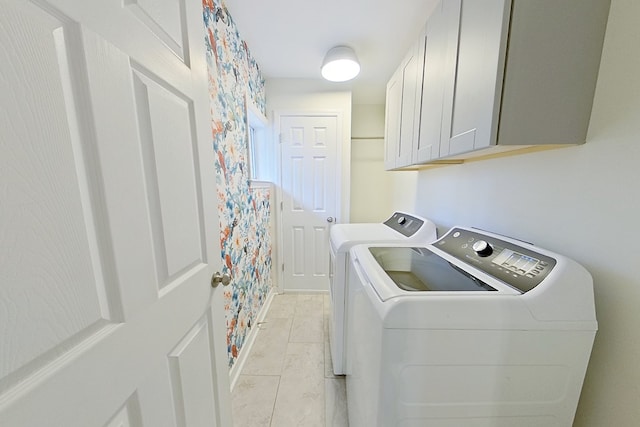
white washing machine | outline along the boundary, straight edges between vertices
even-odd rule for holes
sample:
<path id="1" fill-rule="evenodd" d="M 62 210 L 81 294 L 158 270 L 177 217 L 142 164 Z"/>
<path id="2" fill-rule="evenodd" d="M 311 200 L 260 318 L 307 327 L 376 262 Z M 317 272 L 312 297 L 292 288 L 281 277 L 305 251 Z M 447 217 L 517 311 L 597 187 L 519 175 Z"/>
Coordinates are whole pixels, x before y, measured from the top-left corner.
<path id="1" fill-rule="evenodd" d="M 508 427 L 571 426 L 580 394 L 597 327 L 594 305 L 592 278 L 584 268 L 568 258 L 517 240 L 470 228 L 455 227 L 436 242 L 415 247 L 410 245 L 358 245 L 351 249 L 348 304 L 347 402 L 350 426 Z"/>
<path id="2" fill-rule="evenodd" d="M 370 243 L 384 243 L 401 242 L 405 243 L 418 242 L 422 243 L 435 241 L 437 237 L 435 224 L 427 219 L 414 215 L 402 212 L 395 212 L 391 217 L 382 223 L 337 224 L 332 226 L 330 230 L 330 252 L 331 266 L 330 281 L 331 309 L 329 333 L 334 375 L 344 375 L 345 357 L 346 305 L 347 273 L 349 266 L 349 251 L 355 244 Z"/>

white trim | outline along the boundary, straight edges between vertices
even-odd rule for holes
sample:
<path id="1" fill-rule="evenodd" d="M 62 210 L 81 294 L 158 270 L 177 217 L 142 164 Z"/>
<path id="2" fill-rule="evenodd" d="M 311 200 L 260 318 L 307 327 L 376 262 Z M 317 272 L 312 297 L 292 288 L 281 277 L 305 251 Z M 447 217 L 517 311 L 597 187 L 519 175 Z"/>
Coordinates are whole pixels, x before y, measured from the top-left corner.
<path id="1" fill-rule="evenodd" d="M 331 291 L 327 290 L 307 289 L 290 289 L 283 293 L 288 295 L 295 294 L 324 294 L 328 295 Z"/>
<path id="2" fill-rule="evenodd" d="M 245 104 L 247 116 L 247 121 L 255 127 L 260 127 L 265 128 L 268 124 L 268 119 L 260 110 L 255 104 L 247 93 L 245 96 Z"/>
<path id="3" fill-rule="evenodd" d="M 276 224 L 277 234 L 274 239 L 277 243 L 278 250 L 276 254 L 275 260 L 272 264 L 272 268 L 275 268 L 275 274 L 274 278 L 277 284 L 278 293 L 284 293 L 284 285 L 282 267 L 284 262 L 281 250 L 284 246 L 282 228 L 282 214 L 281 210 L 282 192 L 282 161 L 281 157 L 280 118 L 280 111 L 273 111 L 272 143 L 276 145 L 276 155 L 274 161 L 276 169 L 274 176 L 276 185 L 276 203 L 275 208 L 276 214 Z"/>
<path id="4" fill-rule="evenodd" d="M 266 148 L 267 140 L 268 119 L 256 105 L 247 93 L 244 100 L 246 127 L 245 144 L 247 151 L 247 170 L 251 179 L 256 179 L 257 174 L 261 180 L 272 178 L 272 167 L 267 175 L 266 175 L 264 162 L 256 163 L 256 158 L 264 156 Z M 252 144 L 252 128 L 254 132 L 254 140 Z M 256 139 L 259 141 L 256 148 Z"/>
<path id="5" fill-rule="evenodd" d="M 241 349 L 236 361 L 229 371 L 230 383 L 230 388 L 232 392 L 235 386 L 255 342 L 259 329 L 259 324 L 264 321 L 274 297 L 277 293 L 272 287 L 257 317 L 253 326 L 250 330 Z"/>

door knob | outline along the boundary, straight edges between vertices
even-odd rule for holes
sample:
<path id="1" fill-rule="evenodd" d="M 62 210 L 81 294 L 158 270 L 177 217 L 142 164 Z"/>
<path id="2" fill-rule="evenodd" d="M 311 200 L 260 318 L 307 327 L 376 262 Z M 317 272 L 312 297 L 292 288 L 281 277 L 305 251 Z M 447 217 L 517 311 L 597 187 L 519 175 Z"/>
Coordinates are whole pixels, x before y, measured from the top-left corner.
<path id="1" fill-rule="evenodd" d="M 334 218 L 332 217 L 328 217 L 327 220 L 327 222 L 331 223 L 334 222 Z"/>
<path id="2" fill-rule="evenodd" d="M 211 279 L 211 286 L 213 287 L 217 287 L 221 282 L 223 286 L 225 286 L 229 285 L 231 281 L 231 277 L 229 274 L 225 273 L 226 274 L 222 274 L 219 272 L 215 272 L 217 273 L 214 273 Z"/>

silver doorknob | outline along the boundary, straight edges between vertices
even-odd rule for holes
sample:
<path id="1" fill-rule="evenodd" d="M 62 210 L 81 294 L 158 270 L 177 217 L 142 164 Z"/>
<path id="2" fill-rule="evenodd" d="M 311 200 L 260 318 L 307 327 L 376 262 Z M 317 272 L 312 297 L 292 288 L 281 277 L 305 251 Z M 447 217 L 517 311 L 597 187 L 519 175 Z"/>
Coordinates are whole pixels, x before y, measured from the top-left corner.
<path id="1" fill-rule="evenodd" d="M 213 287 L 217 287 L 221 282 L 223 286 L 225 286 L 229 285 L 231 281 L 231 277 L 229 274 L 225 273 L 226 274 L 222 274 L 219 272 L 215 272 L 217 273 L 214 273 L 211 279 L 211 286 Z"/>
<path id="2" fill-rule="evenodd" d="M 332 217 L 328 217 L 327 220 L 327 222 L 332 223 L 334 220 L 334 218 Z"/>

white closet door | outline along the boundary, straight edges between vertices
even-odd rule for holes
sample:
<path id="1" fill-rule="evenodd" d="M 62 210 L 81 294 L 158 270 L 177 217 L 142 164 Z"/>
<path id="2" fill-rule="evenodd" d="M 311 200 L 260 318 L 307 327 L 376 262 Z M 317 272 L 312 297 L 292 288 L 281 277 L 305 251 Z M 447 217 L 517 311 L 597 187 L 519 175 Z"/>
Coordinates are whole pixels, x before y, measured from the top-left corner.
<path id="1" fill-rule="evenodd" d="M 339 199 L 337 189 L 339 184 L 337 170 L 338 117 L 334 115 L 321 116 L 305 115 L 282 115 L 280 119 L 280 131 L 282 148 L 282 183 L 283 205 L 282 215 L 283 233 L 284 289 L 328 290 L 329 280 L 329 228 L 335 219 Z"/>

